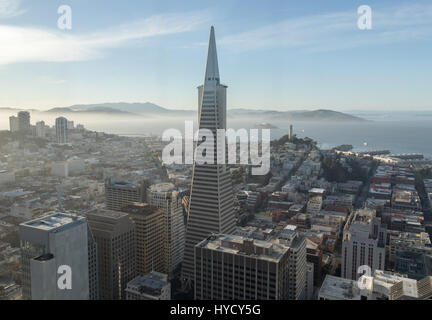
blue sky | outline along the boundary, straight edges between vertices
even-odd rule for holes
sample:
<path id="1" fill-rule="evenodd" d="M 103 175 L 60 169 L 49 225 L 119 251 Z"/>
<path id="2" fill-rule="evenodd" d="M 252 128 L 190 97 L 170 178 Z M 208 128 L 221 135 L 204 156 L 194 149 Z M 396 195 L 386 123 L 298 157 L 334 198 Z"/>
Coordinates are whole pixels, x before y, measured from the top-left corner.
<path id="1" fill-rule="evenodd" d="M 210 25 L 215 25 L 221 81 L 228 86 L 228 108 L 252 108 L 285 110 L 327 108 L 337 110 L 372 110 L 432 109 L 432 1 L 365 0 L 253 1 L 237 0 L 200 1 L 84 0 L 0 0 L 0 107 L 48 108 L 83 103 L 118 102 L 152 102 L 168 108 L 197 109 L 197 87 L 203 81 Z M 357 7 L 368 4 L 372 9 L 372 30 L 358 30 L 357 25 Z M 65 4 L 72 8 L 72 30 L 57 29 L 58 7 Z"/>

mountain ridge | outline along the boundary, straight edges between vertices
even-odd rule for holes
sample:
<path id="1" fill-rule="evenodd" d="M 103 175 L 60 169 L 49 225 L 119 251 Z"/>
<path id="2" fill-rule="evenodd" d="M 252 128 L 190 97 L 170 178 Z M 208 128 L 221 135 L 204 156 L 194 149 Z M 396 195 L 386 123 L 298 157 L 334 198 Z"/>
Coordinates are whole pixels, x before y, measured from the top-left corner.
<path id="1" fill-rule="evenodd" d="M 166 116 L 173 115 L 178 116 L 196 114 L 196 110 L 175 110 L 166 108 L 150 102 L 141 103 L 107 102 L 108 103 L 90 104 L 78 104 L 67 107 L 57 107 L 44 111 L 39 111 L 32 109 L 28 111 L 55 114 L 100 114 L 126 116 Z M 328 109 L 302 110 L 295 110 L 285 111 L 258 109 L 236 108 L 228 109 L 228 117 L 233 118 L 244 117 L 259 118 L 260 120 L 279 120 L 302 121 L 341 121 L 358 122 L 369 121 L 363 118 L 345 113 Z M 21 111 L 26 109 L 10 108 L 0 108 L 0 110 L 9 111 Z"/>

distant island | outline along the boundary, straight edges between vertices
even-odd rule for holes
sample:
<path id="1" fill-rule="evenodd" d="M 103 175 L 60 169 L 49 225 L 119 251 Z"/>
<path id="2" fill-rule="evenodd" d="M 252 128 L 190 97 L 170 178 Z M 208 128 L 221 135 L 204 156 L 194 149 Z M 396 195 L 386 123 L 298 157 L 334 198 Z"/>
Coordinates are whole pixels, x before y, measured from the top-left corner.
<path id="1" fill-rule="evenodd" d="M 271 124 L 266 122 L 261 122 L 263 123 L 255 123 L 253 127 L 253 128 L 258 129 L 277 129 L 279 128 Z"/>
<path id="2" fill-rule="evenodd" d="M 0 108 L 0 112 L 14 112 L 24 110 L 37 113 L 43 113 L 68 116 L 69 115 L 86 114 L 116 116 L 122 116 L 126 117 L 131 116 L 135 117 L 139 116 L 154 117 L 166 116 L 187 117 L 194 116 L 197 112 L 193 110 L 178 110 L 165 108 L 149 102 L 143 103 L 130 103 L 121 102 L 117 103 L 83 104 L 66 107 L 56 107 L 45 111 L 11 108 Z M 228 118 L 235 119 L 245 118 L 256 119 L 259 124 L 275 121 L 309 121 L 360 122 L 369 121 L 362 118 L 345 113 L 325 109 L 309 110 L 287 111 L 243 109 L 228 109 Z"/>

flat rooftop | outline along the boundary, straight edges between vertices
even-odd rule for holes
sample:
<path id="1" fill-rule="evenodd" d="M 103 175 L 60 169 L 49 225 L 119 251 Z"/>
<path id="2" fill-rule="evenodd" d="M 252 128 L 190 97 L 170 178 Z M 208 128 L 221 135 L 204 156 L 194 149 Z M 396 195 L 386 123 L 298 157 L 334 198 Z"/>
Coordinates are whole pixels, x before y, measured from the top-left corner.
<path id="1" fill-rule="evenodd" d="M 326 275 L 325 279 L 323 283 L 319 292 L 320 296 L 329 297 L 336 300 L 360 300 L 360 290 L 358 286 L 356 281 L 339 277 L 337 277 L 330 275 Z"/>
<path id="2" fill-rule="evenodd" d="M 170 183 L 158 183 L 160 184 L 155 184 L 150 186 L 149 189 L 152 192 L 159 192 L 161 193 L 168 192 L 176 190 L 176 188 L 174 184 Z"/>
<path id="3" fill-rule="evenodd" d="M 127 285 L 128 290 L 136 291 L 142 294 L 146 294 L 155 296 L 160 295 L 162 289 L 170 284 L 167 280 L 167 276 L 168 275 L 156 272 L 152 272 L 143 276 L 139 276 L 130 281 Z"/>
<path id="4" fill-rule="evenodd" d="M 211 250 L 220 251 L 228 253 L 253 257 L 257 257 L 260 259 L 273 262 L 278 262 L 289 249 L 289 246 L 272 241 L 266 241 L 249 238 L 237 235 L 216 234 L 197 244 L 197 246 Z M 248 242 L 253 244 L 254 252 L 247 252 L 246 249 Z M 260 254 L 255 253 L 259 248 Z"/>
<path id="5" fill-rule="evenodd" d="M 54 231 L 61 228 L 72 224 L 76 222 L 85 220 L 85 218 L 77 215 L 65 213 L 54 213 L 41 218 L 40 218 L 22 223 L 21 225 L 24 226 L 33 228 L 48 231 Z"/>

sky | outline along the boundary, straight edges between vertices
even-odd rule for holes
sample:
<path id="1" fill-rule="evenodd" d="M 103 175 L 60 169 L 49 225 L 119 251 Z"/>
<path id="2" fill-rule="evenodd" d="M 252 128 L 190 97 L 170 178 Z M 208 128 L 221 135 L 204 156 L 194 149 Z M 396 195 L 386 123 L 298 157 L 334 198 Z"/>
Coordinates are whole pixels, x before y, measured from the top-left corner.
<path id="1" fill-rule="evenodd" d="M 151 102 L 171 109 L 197 109 L 197 86 L 203 83 L 210 26 L 215 26 L 221 82 L 228 86 L 228 108 L 291 110 L 324 108 L 342 111 L 353 110 L 432 110 L 432 1 L 398 0 L 310 0 L 306 1 L 274 0 L 263 1 L 249 0 L 190 0 L 184 1 L 172 0 L 91 0 L 0 0 L 0 107 L 11 107 L 45 109 L 81 104 L 111 102 Z M 362 5 L 369 5 L 372 11 L 372 30 L 358 29 L 358 8 Z M 71 6 L 71 30 L 58 28 L 59 8 L 63 5 Z"/>

